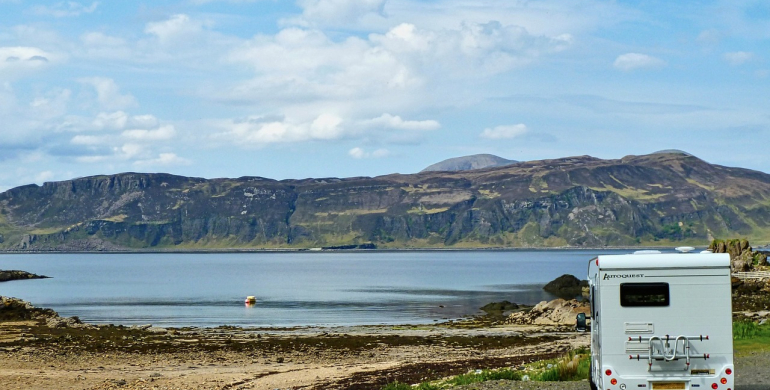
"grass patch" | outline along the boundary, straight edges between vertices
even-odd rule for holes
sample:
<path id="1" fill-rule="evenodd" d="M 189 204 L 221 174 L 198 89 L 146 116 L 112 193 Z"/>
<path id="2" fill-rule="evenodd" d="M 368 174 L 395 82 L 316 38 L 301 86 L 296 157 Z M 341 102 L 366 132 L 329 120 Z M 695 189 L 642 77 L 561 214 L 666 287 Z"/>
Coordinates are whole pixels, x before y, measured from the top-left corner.
<path id="1" fill-rule="evenodd" d="M 590 374 L 590 352 L 586 349 L 582 348 L 571 352 L 562 358 L 552 363 L 547 363 L 545 370 L 533 376 L 533 379 L 537 381 L 576 381 L 588 379 Z"/>
<path id="2" fill-rule="evenodd" d="M 433 208 L 419 207 L 414 207 L 407 211 L 408 214 L 434 214 L 444 212 L 450 209 L 448 208 L 450 207 Z"/>
<path id="3" fill-rule="evenodd" d="M 422 383 L 414 387 L 405 383 L 395 382 L 385 386 L 382 390 L 439 390 L 440 388 L 429 383 Z"/>
<path id="4" fill-rule="evenodd" d="M 770 323 L 759 325 L 752 321 L 745 320 L 743 321 L 737 321 L 733 323 L 733 332 L 734 348 L 735 354 L 740 355 L 757 351 L 770 351 Z"/>
<path id="5" fill-rule="evenodd" d="M 457 386 L 466 385 L 496 380 L 520 381 L 524 380 L 541 381 L 579 381 L 588 379 L 590 372 L 590 351 L 586 348 L 580 348 L 570 352 L 562 358 L 541 361 L 530 364 L 523 370 L 510 368 L 479 370 L 444 379 L 421 383 L 413 386 L 405 383 L 394 382 L 380 389 L 385 390 L 437 390 L 450 389 Z"/>
<path id="6" fill-rule="evenodd" d="M 522 379 L 522 375 L 521 372 L 510 369 L 502 369 L 498 370 L 478 370 L 475 372 L 456 376 L 444 382 L 444 384 L 452 386 L 466 385 L 476 383 L 494 380 L 512 380 L 517 381 Z"/>
<path id="7" fill-rule="evenodd" d="M 640 201 L 647 201 L 656 200 L 666 195 L 665 193 L 653 194 L 646 190 L 627 187 L 628 188 L 619 188 L 609 185 L 603 183 L 605 187 L 588 187 L 595 191 L 610 191 L 615 193 L 619 195 L 624 198 L 629 199 Z"/>

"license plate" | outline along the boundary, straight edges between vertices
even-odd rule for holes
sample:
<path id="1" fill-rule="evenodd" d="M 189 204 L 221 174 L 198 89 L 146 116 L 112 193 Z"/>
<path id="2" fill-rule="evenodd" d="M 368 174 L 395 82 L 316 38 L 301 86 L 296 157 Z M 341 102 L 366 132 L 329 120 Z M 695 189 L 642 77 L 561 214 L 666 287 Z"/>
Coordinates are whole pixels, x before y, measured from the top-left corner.
<path id="1" fill-rule="evenodd" d="M 652 390 L 686 390 L 686 382 L 652 382 Z"/>

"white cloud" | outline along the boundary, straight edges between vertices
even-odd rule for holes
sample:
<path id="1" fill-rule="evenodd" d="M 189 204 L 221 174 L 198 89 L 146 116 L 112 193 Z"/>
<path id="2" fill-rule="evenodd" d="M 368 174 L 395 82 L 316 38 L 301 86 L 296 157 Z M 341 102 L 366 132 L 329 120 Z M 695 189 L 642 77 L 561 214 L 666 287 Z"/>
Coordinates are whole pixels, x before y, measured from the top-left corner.
<path id="1" fill-rule="evenodd" d="M 129 44 L 125 39 L 107 35 L 101 32 L 89 32 L 80 36 L 82 55 L 86 57 L 109 58 L 116 58 L 129 60 L 132 59 L 132 50 Z"/>
<path id="2" fill-rule="evenodd" d="M 49 91 L 44 94 L 37 96 L 30 102 L 28 115 L 30 115 L 37 120 L 49 120 L 63 116 L 68 110 L 68 106 L 71 96 L 71 91 L 67 89 L 55 90 Z"/>
<path id="3" fill-rule="evenodd" d="M 372 14 L 382 16 L 384 6 L 387 0 L 299 0 L 298 4 L 303 8 L 302 18 L 294 21 L 301 24 L 319 24 L 324 25 L 354 22 L 368 15 Z"/>
<path id="4" fill-rule="evenodd" d="M 39 5 L 32 7 L 33 13 L 40 15 L 52 16 L 57 18 L 78 16 L 82 14 L 88 14 L 93 13 L 97 8 L 100 2 L 93 2 L 88 6 L 72 1 L 61 1 L 49 6 Z"/>
<path id="5" fill-rule="evenodd" d="M 114 147 L 113 150 L 117 156 L 123 159 L 130 160 L 135 159 L 139 159 L 148 154 L 145 146 L 139 144 L 133 143 L 127 143 L 123 145 L 118 147 Z"/>
<path id="6" fill-rule="evenodd" d="M 418 131 L 434 130 L 440 128 L 441 126 L 439 122 L 434 120 L 414 121 L 405 121 L 399 116 L 395 116 L 388 113 L 384 113 L 380 117 L 364 121 L 364 125 L 369 126 L 373 126 L 396 129 Z"/>
<path id="7" fill-rule="evenodd" d="M 0 81 L 4 81 L 11 80 L 27 72 L 44 68 L 54 59 L 51 53 L 35 47 L 29 47 L 17 46 L 15 47 L 0 47 Z"/>
<path id="8" fill-rule="evenodd" d="M 120 89 L 113 79 L 101 77 L 92 77 L 88 78 L 82 78 L 78 80 L 79 82 L 93 86 L 96 91 L 98 100 L 101 106 L 108 109 L 118 109 L 130 107 L 136 105 L 136 99 L 130 94 L 121 94 Z"/>
<path id="9" fill-rule="evenodd" d="M 35 175 L 35 183 L 42 183 L 48 181 L 49 181 L 55 177 L 54 173 L 52 171 L 48 170 L 46 171 L 42 171 Z"/>
<path id="10" fill-rule="evenodd" d="M 273 36 L 259 35 L 229 52 L 226 60 L 233 65 L 245 64 L 254 70 L 254 78 L 225 88 L 211 88 L 209 95 L 222 102 L 250 105 L 266 111 L 294 116 L 314 110 L 316 114 L 326 111 L 342 112 L 355 119 L 371 118 L 374 113 L 405 111 L 457 103 L 457 95 L 439 94 L 438 90 L 455 91 L 462 85 L 478 84 L 496 75 L 532 63 L 542 56 L 563 50 L 572 44 L 572 37 L 566 34 L 555 36 L 534 36 L 521 27 L 492 22 L 484 24 L 464 24 L 458 28 L 445 30 L 423 30 L 412 24 L 402 23 L 381 34 L 372 33 L 364 38 L 352 35 L 342 39 L 335 39 L 320 30 L 294 27 L 283 29 Z M 436 127 L 435 123 L 414 124 L 405 122 L 398 126 L 418 126 Z"/>
<path id="11" fill-rule="evenodd" d="M 630 71 L 638 69 L 652 69 L 665 67 L 667 63 L 665 61 L 655 57 L 638 53 L 627 53 L 617 57 L 613 65 L 616 68 L 623 71 Z"/>
<path id="12" fill-rule="evenodd" d="M 370 153 L 359 147 L 355 147 L 348 151 L 348 155 L 355 159 L 374 158 L 384 158 L 390 156 L 390 151 L 384 148 L 378 149 Z"/>
<path id="13" fill-rule="evenodd" d="M 140 160 L 134 162 L 133 165 L 140 167 L 170 166 L 175 165 L 189 165 L 193 162 L 188 159 L 177 156 L 175 153 L 160 153 L 156 158 Z"/>
<path id="14" fill-rule="evenodd" d="M 75 161 L 79 163 L 90 164 L 101 163 L 106 161 L 109 160 L 109 156 L 101 155 L 88 155 L 86 156 L 79 156 L 75 158 Z"/>
<path id="15" fill-rule="evenodd" d="M 329 114 L 322 114 L 311 123 L 310 130 L 310 137 L 316 139 L 332 139 L 339 138 L 343 133 L 343 128 L 339 125 L 342 123 L 342 119 L 337 116 Z"/>
<path id="16" fill-rule="evenodd" d="M 753 59 L 754 58 L 754 54 L 750 52 L 740 51 L 735 52 L 731 52 L 725 53 L 724 52 L 723 57 L 725 61 L 734 66 L 741 65 Z"/>
<path id="17" fill-rule="evenodd" d="M 121 135 L 126 138 L 136 141 L 154 141 L 167 140 L 173 138 L 177 134 L 173 125 L 166 125 L 154 130 L 135 129 L 123 131 Z"/>
<path id="18" fill-rule="evenodd" d="M 83 145 L 88 146 L 101 145 L 108 142 L 112 139 L 108 136 L 86 135 L 77 135 L 71 138 L 70 143 L 74 145 Z"/>
<path id="19" fill-rule="evenodd" d="M 517 125 L 497 126 L 493 128 L 488 128 L 484 129 L 480 136 L 482 138 L 495 140 L 498 139 L 509 139 L 517 137 L 522 135 L 528 132 L 526 125 L 522 124 L 515 124 Z"/>
<path id="20" fill-rule="evenodd" d="M 117 130 L 125 128 L 128 121 L 128 114 L 122 111 L 117 111 L 109 113 L 103 112 L 99 113 L 93 121 L 93 125 L 98 129 L 104 129 Z"/>
<path id="21" fill-rule="evenodd" d="M 313 140 L 328 140 L 341 138 L 346 135 L 346 130 L 343 125 L 343 119 L 333 114 L 321 114 L 310 121 L 301 122 L 279 118 L 251 117 L 245 120 L 237 121 L 227 121 L 221 124 L 226 130 L 215 135 L 214 139 L 227 140 L 239 144 L 261 145 L 274 143 L 297 142 Z"/>
<path id="22" fill-rule="evenodd" d="M 153 35 L 157 37 L 161 45 L 182 44 L 186 46 L 192 44 L 201 43 L 195 38 L 203 34 L 205 23 L 201 21 L 192 19 L 188 15 L 182 14 L 172 15 L 169 19 L 162 21 L 148 23 L 145 28 L 145 33 Z"/>
<path id="23" fill-rule="evenodd" d="M 152 115 L 147 114 L 143 115 L 137 115 L 129 117 L 128 126 L 133 128 L 146 129 L 150 129 L 159 126 L 159 119 Z"/>
<path id="24" fill-rule="evenodd" d="M 362 159 L 366 156 L 366 152 L 361 148 L 357 147 L 350 149 L 348 153 L 351 157 L 358 159 Z"/>

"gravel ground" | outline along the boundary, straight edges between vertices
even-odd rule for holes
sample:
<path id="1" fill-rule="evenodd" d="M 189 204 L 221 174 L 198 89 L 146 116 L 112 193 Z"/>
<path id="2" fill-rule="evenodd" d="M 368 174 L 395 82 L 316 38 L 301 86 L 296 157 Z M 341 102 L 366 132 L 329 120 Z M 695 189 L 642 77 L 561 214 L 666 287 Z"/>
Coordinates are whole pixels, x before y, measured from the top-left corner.
<path id="1" fill-rule="evenodd" d="M 756 352 L 743 356 L 735 357 L 736 379 L 736 388 L 733 390 L 770 390 L 770 352 Z M 491 381 L 483 383 L 456 387 L 455 390 L 591 390 L 587 381 L 573 382 L 525 382 L 501 380 L 499 381 Z"/>

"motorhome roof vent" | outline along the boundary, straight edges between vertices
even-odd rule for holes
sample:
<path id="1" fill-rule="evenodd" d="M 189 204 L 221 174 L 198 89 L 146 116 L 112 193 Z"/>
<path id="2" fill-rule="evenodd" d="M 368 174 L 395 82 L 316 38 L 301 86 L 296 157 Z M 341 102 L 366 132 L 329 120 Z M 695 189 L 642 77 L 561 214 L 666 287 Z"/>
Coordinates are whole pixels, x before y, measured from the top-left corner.
<path id="1" fill-rule="evenodd" d="M 633 253 L 635 254 L 660 254 L 662 253 L 658 250 L 638 250 Z"/>
<path id="2" fill-rule="evenodd" d="M 695 250 L 695 248 L 690 246 L 683 246 L 679 247 L 676 247 L 675 250 L 682 253 L 687 253 Z"/>

